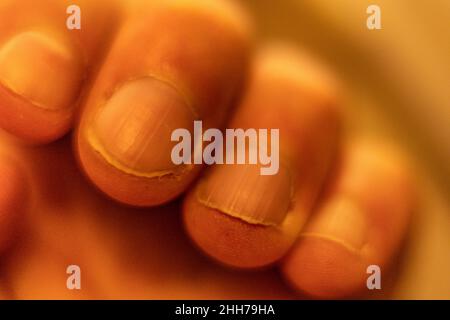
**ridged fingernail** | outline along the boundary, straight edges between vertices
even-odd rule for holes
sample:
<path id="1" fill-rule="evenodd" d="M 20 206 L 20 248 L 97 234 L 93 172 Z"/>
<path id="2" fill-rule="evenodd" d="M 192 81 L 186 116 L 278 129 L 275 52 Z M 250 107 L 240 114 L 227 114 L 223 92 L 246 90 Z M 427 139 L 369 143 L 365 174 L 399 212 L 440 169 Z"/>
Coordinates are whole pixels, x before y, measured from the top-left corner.
<path id="1" fill-rule="evenodd" d="M 290 172 L 286 167 L 280 166 L 279 172 L 274 175 L 260 175 L 260 165 L 244 164 L 246 165 L 219 165 L 215 166 L 203 182 L 200 183 L 197 192 L 197 200 L 204 205 L 245 221 L 252 224 L 265 225 L 280 225 L 286 216 L 290 208 L 292 193 L 292 185 Z"/>
<path id="2" fill-rule="evenodd" d="M 171 159 L 171 150 L 175 144 L 171 140 L 171 135 L 174 129 L 181 128 L 191 129 L 195 119 L 194 114 L 178 91 L 168 84 L 155 78 L 147 77 L 124 83 L 99 110 L 88 130 L 88 138 L 92 147 L 102 154 L 107 161 L 122 171 L 139 176 L 150 177 L 155 177 L 178 172 L 182 166 L 175 165 Z"/>
<path id="3" fill-rule="evenodd" d="M 75 101 L 79 93 L 83 77 L 83 67 L 80 58 L 74 49 L 40 33 L 34 32 L 26 32 L 17 35 L 5 43 L 0 50 L 0 83 L 14 93 L 22 97 L 38 107 L 50 110 L 56 110 L 70 107 Z"/>
<path id="4" fill-rule="evenodd" d="M 364 213 L 352 199 L 345 197 L 341 197 L 332 200 L 321 209 L 308 227 L 304 235 L 312 235 L 321 236 L 336 241 L 353 250 L 360 250 L 366 242 L 368 226 L 367 223 L 367 218 Z"/>

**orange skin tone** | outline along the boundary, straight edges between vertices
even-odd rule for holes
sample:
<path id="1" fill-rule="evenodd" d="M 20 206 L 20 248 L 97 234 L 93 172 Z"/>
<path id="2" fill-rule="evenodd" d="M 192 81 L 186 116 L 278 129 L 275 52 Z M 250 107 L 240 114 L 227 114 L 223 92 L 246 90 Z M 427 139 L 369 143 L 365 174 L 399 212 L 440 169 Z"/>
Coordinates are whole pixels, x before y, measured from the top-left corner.
<path id="1" fill-rule="evenodd" d="M 293 53 L 292 73 L 277 69 L 278 62 L 288 60 L 281 50 L 252 53 L 251 28 L 239 9 L 218 3 L 202 9 L 187 0 L 174 8 L 159 4 L 121 1 L 81 1 L 84 27 L 79 32 L 61 29 L 68 1 L 45 1 L 34 11 L 32 1 L 22 0 L 0 7 L 0 20 L 12 22 L 0 34 L 0 46 L 22 30 L 38 30 L 69 49 L 70 54 L 61 59 L 61 65 L 67 64 L 82 76 L 69 75 L 64 82 L 47 79 L 53 93 L 80 92 L 74 97 L 58 96 L 59 109 L 49 111 L 8 87 L 8 82 L 0 83 L 0 140 L 0 173 L 3 190 L 0 196 L 0 292 L 8 299 L 86 299 L 93 298 L 178 299 L 223 299 L 227 298 L 286 299 L 303 297 L 340 298 L 365 295 L 366 266 L 375 263 L 387 268 L 402 242 L 414 202 L 413 183 L 401 157 L 394 150 L 365 141 L 348 142 L 341 140 L 339 90 L 333 79 L 303 53 Z M 196 190 L 205 177 L 198 174 L 206 168 L 196 166 L 167 175 L 152 177 L 124 172 L 121 166 L 128 158 L 110 159 L 93 147 L 89 135 L 101 109 L 125 82 L 149 76 L 167 83 L 208 127 L 280 128 L 280 152 L 292 172 L 293 188 L 292 203 L 284 221 L 275 227 L 257 224 L 204 205 L 197 199 Z M 350 196 L 365 220 L 364 239 L 361 250 L 342 245 L 339 232 L 325 227 L 332 216 L 326 206 L 341 195 Z M 66 270 L 69 264 L 79 265 L 82 271 L 82 290 L 66 290 Z M 151 149 L 143 151 L 144 158 L 167 148 L 168 140 L 160 139 Z M 181 111 L 166 123 L 185 123 Z M 195 45 L 182 47 L 183 40 L 190 37 Z M 42 55 L 52 61 L 53 51 L 43 51 Z M 170 108 L 174 101 L 157 97 Z M 149 163 L 132 158 L 134 164 L 145 166 Z M 39 91 L 39 98 L 54 98 Z M 24 26 L 16 21 L 29 21 Z M 168 38 L 160 38 L 168 30 Z M 376 199 L 384 199 L 378 207 Z"/>

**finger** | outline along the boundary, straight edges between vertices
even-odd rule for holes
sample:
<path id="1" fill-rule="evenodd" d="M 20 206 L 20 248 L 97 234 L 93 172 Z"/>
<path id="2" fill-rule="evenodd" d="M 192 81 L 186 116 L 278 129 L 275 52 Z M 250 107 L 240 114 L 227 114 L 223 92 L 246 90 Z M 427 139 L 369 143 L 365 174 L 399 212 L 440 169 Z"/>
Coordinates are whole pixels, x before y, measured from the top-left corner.
<path id="1" fill-rule="evenodd" d="M 16 235 L 26 207 L 27 190 L 24 175 L 20 168 L 14 161 L 3 156 L 1 156 L 0 161 L 0 253 L 10 246 L 13 240 Z"/>
<path id="2" fill-rule="evenodd" d="M 214 258 L 226 264 L 239 267 L 258 267 L 274 262 L 285 254 L 296 238 L 310 211 L 327 171 L 338 142 L 338 112 L 336 106 L 335 85 L 326 72 L 305 55 L 286 48 L 270 48 L 261 53 L 255 62 L 248 90 L 234 118 L 228 127 L 233 128 L 279 130 L 279 166 L 274 175 L 262 175 L 262 165 L 242 164 L 232 164 L 216 165 L 209 169 L 206 175 L 188 196 L 184 204 L 184 221 L 188 233 L 201 249 Z M 272 148 L 278 144 L 270 134 L 271 148 L 272 157 L 278 156 L 278 150 Z M 259 132 L 259 149 L 263 138 Z"/>
<path id="3" fill-rule="evenodd" d="M 324 202 L 303 231 L 299 240 L 283 264 L 283 272 L 289 281 L 302 291 L 321 298 L 337 298 L 352 295 L 366 286 L 367 268 L 371 265 L 379 265 L 383 273 L 389 261 L 397 250 L 405 234 L 414 201 L 412 188 L 413 186 L 404 162 L 399 156 L 387 147 L 365 142 L 358 142 L 349 146 L 343 156 L 342 163 L 326 195 Z"/>
<path id="4" fill-rule="evenodd" d="M 66 273 L 67 267 L 73 263 L 73 256 L 68 257 L 60 252 L 54 250 L 54 245 L 42 242 L 35 234 L 35 231 L 27 230 L 30 233 L 22 235 L 18 246 L 11 253 L 3 264 L 2 270 L 14 299 L 23 300 L 48 300 L 52 299 L 67 300 L 92 299 L 92 284 L 96 282 L 90 279 L 90 270 L 88 269 L 86 273 L 82 273 L 82 279 L 81 290 L 70 290 L 67 284 L 71 274 Z M 85 271 L 84 265 L 81 263 L 81 270 Z"/>
<path id="5" fill-rule="evenodd" d="M 79 1 L 82 17 L 81 30 L 69 30 L 66 26 L 66 20 L 69 16 L 66 11 L 72 1 L 59 1 L 43 0 L 37 5 L 35 1 L 27 0 L 6 0 L 0 6 L 0 18 L 3 26 L 0 30 L 0 126 L 17 136 L 33 143 L 45 143 L 59 138 L 70 129 L 75 108 L 92 64 L 97 58 L 102 40 L 98 40 L 100 32 L 104 39 L 109 39 L 105 30 L 107 20 L 111 25 L 111 5 L 98 9 L 103 1 Z"/>
<path id="6" fill-rule="evenodd" d="M 123 26 L 90 93 L 79 127 L 77 144 L 80 162 L 88 176 L 98 187 L 112 198 L 125 203 L 140 206 L 159 204 L 170 200 L 182 192 L 198 173 L 199 166 L 173 164 L 171 157 L 171 151 L 176 143 L 171 141 L 171 133 L 178 128 L 193 129 L 193 120 L 202 119 L 205 127 L 219 126 L 236 94 L 245 73 L 249 42 L 249 37 L 245 20 L 236 9 L 223 0 L 198 4 L 194 1 L 176 1 L 147 4 L 136 13 L 132 13 L 127 24 Z"/>
<path id="7" fill-rule="evenodd" d="M 8 161 L 16 174 L 20 175 L 21 179 L 5 178 L 8 182 L 19 180 L 26 188 L 26 196 L 17 196 L 14 203 L 20 203 L 19 208 L 26 207 L 20 211 L 8 211 L 15 214 L 15 220 L 11 229 L 13 233 L 8 244 L 13 246 L 2 256 L 0 251 L 1 275 L 13 299 L 76 299 L 85 298 L 97 289 L 95 280 L 90 278 L 91 270 L 87 269 L 83 255 L 91 254 L 95 247 L 90 239 L 86 239 L 86 229 L 99 231 L 92 227 L 86 228 L 90 220 L 79 218 L 92 216 L 92 213 L 100 207 L 98 203 L 90 207 L 84 204 L 95 195 L 85 183 L 75 165 L 69 137 L 52 144 L 33 149 L 16 143 L 16 139 L 0 130 L 0 159 L 4 159 L 1 154 L 13 155 L 17 162 Z M 82 290 L 68 290 L 67 281 L 71 276 L 65 272 L 70 264 L 79 265 L 82 269 Z M 0 194 L 3 190 L 3 176 L 0 171 Z M 87 247 L 80 246 L 86 241 Z"/>

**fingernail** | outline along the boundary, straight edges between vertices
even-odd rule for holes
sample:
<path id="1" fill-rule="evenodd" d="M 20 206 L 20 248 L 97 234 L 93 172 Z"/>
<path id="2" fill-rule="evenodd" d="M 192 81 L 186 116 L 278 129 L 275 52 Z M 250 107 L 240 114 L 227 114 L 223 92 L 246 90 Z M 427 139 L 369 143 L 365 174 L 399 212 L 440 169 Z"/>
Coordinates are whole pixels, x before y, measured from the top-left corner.
<path id="1" fill-rule="evenodd" d="M 203 182 L 201 182 L 197 190 L 197 198 L 199 202 L 206 206 L 240 219 L 252 224 L 265 225 L 280 225 L 288 213 L 290 206 L 292 194 L 292 186 L 290 173 L 286 167 L 280 166 L 279 172 L 275 175 L 260 175 L 260 165 L 219 165 L 213 168 L 210 173 Z"/>
<path id="2" fill-rule="evenodd" d="M 345 197 L 334 199 L 320 210 L 312 221 L 303 235 L 314 235 L 330 239 L 340 243 L 349 249 L 358 251 L 362 248 L 366 241 L 368 227 L 367 222 L 367 218 L 364 213 L 352 199 Z"/>
<path id="3" fill-rule="evenodd" d="M 26 32 L 18 35 L 6 42 L 0 49 L 0 83 L 15 94 L 19 95 L 36 106 L 47 110 L 56 110 L 70 107 L 76 99 L 80 89 L 83 78 L 83 69 L 80 57 L 76 54 L 74 49 L 58 42 L 51 38 L 36 32 Z"/>
<path id="4" fill-rule="evenodd" d="M 88 139 L 92 147 L 102 154 L 110 164 L 123 171 L 134 175 L 146 177 L 155 177 L 180 171 L 182 166 L 175 165 L 171 159 L 171 151 L 175 143 L 170 140 L 173 130 L 180 128 L 192 129 L 195 116 L 179 92 L 169 84 L 151 77 L 147 77 L 124 83 L 99 110 L 90 126 L 88 133 Z"/>

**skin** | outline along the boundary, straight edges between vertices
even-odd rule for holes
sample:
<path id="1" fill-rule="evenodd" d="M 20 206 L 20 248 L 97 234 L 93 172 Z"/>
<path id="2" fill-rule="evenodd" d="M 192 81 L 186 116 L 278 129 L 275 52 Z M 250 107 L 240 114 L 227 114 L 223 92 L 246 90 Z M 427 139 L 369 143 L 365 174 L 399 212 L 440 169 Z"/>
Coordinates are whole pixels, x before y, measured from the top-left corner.
<path id="1" fill-rule="evenodd" d="M 371 142 L 342 138 L 340 124 L 339 88 L 332 76 L 306 54 L 296 49 L 281 47 L 253 50 L 251 24 L 241 9 L 220 1 L 200 6 L 193 1 L 174 1 L 172 5 L 135 1 L 81 1 L 83 27 L 79 32 L 63 29 L 67 1 L 45 1 L 37 8 L 29 0 L 7 1 L 0 9 L 0 20 L 12 22 L 0 32 L 0 45 L 9 50 L 2 58 L 10 66 L 17 62 L 23 67 L 32 51 L 50 63 L 17 73 L 19 69 L 0 67 L 0 124 L 5 131 L 0 133 L 0 170 L 2 189 L 0 196 L 0 291 L 7 298 L 82 298 L 295 298 L 299 297 L 338 298 L 366 295 L 367 265 L 376 264 L 386 270 L 402 243 L 414 203 L 413 183 L 403 157 L 393 148 Z M 286 189 L 291 191 L 285 210 L 275 224 L 253 219 L 224 205 L 211 206 L 198 195 L 203 185 L 208 193 L 208 179 L 218 168 L 195 166 L 176 167 L 155 155 L 166 154 L 173 144 L 157 128 L 157 121 L 164 110 L 168 110 L 162 121 L 167 127 L 190 125 L 194 119 L 202 119 L 205 127 L 250 128 L 279 128 L 282 163 L 289 177 Z M 128 145 L 127 133 L 118 130 L 120 119 L 132 119 L 122 108 L 141 108 L 140 100 L 156 110 L 143 120 L 125 121 L 127 129 L 142 126 L 158 137 L 146 145 Z M 82 271 L 82 290 L 66 290 L 66 270 L 69 264 L 79 265 Z M 49 67 L 46 86 L 40 86 L 41 76 L 37 71 Z M 21 86 L 14 83 L 24 77 L 34 85 Z M 283 203 L 277 204 L 266 216 L 273 216 Z M 240 190 L 230 181 L 227 192 Z M 129 133 L 136 141 L 149 138 Z"/>

